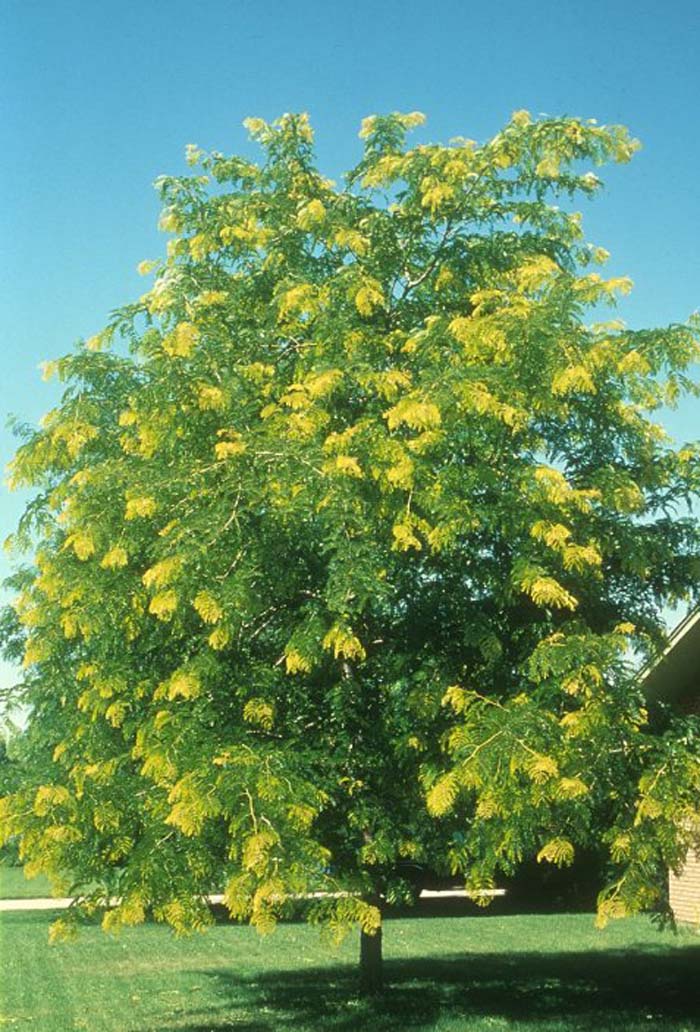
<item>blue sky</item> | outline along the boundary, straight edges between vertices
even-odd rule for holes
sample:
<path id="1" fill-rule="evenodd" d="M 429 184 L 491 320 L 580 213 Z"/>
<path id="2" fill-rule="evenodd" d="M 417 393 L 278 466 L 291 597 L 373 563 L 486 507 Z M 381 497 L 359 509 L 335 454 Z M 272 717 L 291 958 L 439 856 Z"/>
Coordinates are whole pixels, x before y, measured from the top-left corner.
<path id="1" fill-rule="evenodd" d="M 419 109 L 429 116 L 422 138 L 440 140 L 461 134 L 483 140 L 496 132 L 515 108 L 626 123 L 645 147 L 630 165 L 605 171 L 605 195 L 583 208 L 588 237 L 612 252 L 611 273 L 631 275 L 636 288 L 619 313 L 633 326 L 683 321 L 700 306 L 700 135 L 696 129 L 700 92 L 700 12 L 691 0 L 660 4 L 637 0 L 474 4 L 467 2 L 353 2 L 214 0 L 206 4 L 156 0 L 23 0 L 0 8 L 2 126 L 4 137 L 0 225 L 1 321 L 4 382 L 0 403 L 0 424 L 10 411 L 33 422 L 56 401 L 55 389 L 41 381 L 37 364 L 68 351 L 74 342 L 101 329 L 110 310 L 144 292 L 137 262 L 161 254 L 165 242 L 156 229 L 158 203 L 150 185 L 158 174 L 184 171 L 183 151 L 187 142 L 231 152 L 250 149 L 240 122 L 248 115 L 271 118 L 290 110 L 308 110 L 316 129 L 320 162 L 328 175 L 337 176 L 357 160 L 359 120 L 370 113 Z M 683 439 L 700 436 L 700 402 L 690 402 L 663 417 L 670 430 Z M 11 532 L 23 501 L 0 490 L 0 536 Z M 0 459 L 4 465 L 15 450 L 12 436 L 0 429 Z"/>

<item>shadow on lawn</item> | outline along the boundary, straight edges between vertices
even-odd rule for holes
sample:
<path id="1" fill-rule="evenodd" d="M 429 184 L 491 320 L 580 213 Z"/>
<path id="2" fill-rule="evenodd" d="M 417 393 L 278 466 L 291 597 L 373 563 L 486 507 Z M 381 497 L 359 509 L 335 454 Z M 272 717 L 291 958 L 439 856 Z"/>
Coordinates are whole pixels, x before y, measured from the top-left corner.
<path id="1" fill-rule="evenodd" d="M 282 1032 L 317 1028 L 334 1032 L 391 1032 L 432 1028 L 439 1019 L 465 1030 L 491 1019 L 503 1019 L 540 1030 L 599 1032 L 606 1030 L 659 1032 L 700 1030 L 700 946 L 669 953 L 642 946 L 630 950 L 573 953 L 449 956 L 437 958 L 386 961 L 387 992 L 375 1001 L 357 1000 L 354 969 L 343 967 L 269 973 L 250 982 L 227 974 L 201 972 L 215 979 L 222 1007 L 192 1017 L 192 1024 L 176 1026 L 183 1032 L 209 1032 L 230 1029 L 239 1032 Z M 235 1019 L 226 1024 L 227 999 L 232 1010 L 251 1015 L 250 1021 Z M 166 1024 L 155 1032 L 171 1032 Z"/>

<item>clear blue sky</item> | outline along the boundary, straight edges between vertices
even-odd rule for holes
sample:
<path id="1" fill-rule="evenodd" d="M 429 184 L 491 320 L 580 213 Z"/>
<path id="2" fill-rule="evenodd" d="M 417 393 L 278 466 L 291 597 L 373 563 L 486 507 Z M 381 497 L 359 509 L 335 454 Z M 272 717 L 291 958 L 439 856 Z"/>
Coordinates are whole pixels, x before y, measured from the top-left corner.
<path id="1" fill-rule="evenodd" d="M 0 212 L 0 251 L 3 382 L 0 423 L 10 411 L 34 421 L 55 401 L 55 391 L 39 379 L 38 362 L 67 352 L 75 340 L 100 330 L 109 311 L 144 291 L 135 269 L 141 259 L 160 255 L 165 242 L 155 229 L 159 205 L 150 185 L 158 174 L 183 171 L 186 142 L 230 152 L 249 148 L 240 123 L 247 114 L 271 118 L 290 110 L 308 110 L 315 126 L 321 163 L 330 176 L 338 175 L 358 157 L 357 129 L 362 116 L 392 110 L 423 110 L 430 120 L 422 138 L 445 140 L 457 134 L 482 139 L 495 133 L 514 109 L 524 107 L 535 113 L 578 115 L 627 124 L 645 147 L 631 165 L 607 171 L 605 195 L 583 209 L 589 238 L 612 252 L 611 272 L 631 275 L 637 287 L 620 312 L 632 326 L 682 321 L 700 305 L 700 134 L 697 130 L 700 99 L 700 12 L 692 0 L 662 4 L 645 0 L 469 3 L 464 0 L 332 3 L 315 0 L 214 0 L 202 4 L 177 0 L 21 0 L 0 7 L 0 89 L 4 141 Z M 700 436 L 700 405 L 696 401 L 665 417 L 668 426 L 682 439 Z M 0 492 L 0 535 L 11 532 L 22 499 Z M 15 447 L 10 434 L 0 430 L 0 459 L 6 464 Z"/>

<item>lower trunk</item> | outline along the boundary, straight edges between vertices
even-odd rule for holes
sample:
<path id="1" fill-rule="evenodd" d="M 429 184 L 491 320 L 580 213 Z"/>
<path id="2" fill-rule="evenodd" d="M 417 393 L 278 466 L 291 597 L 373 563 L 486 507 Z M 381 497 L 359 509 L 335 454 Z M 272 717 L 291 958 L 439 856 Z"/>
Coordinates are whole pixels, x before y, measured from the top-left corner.
<path id="1" fill-rule="evenodd" d="M 371 935 L 361 930 L 360 935 L 360 990 L 362 994 L 367 995 L 380 993 L 383 988 L 382 927 L 381 923 L 375 933 Z"/>

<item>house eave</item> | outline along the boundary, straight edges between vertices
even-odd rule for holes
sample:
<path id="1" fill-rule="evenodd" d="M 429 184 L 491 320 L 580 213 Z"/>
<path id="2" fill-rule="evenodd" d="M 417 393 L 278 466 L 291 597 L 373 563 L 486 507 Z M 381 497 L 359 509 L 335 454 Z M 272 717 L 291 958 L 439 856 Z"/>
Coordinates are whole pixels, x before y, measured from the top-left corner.
<path id="1" fill-rule="evenodd" d="M 700 609 L 696 609 L 680 622 L 670 636 L 666 647 L 660 656 L 641 673 L 641 680 L 645 693 L 650 700 L 664 700 L 673 701 L 682 696 L 696 693 L 700 686 Z"/>

